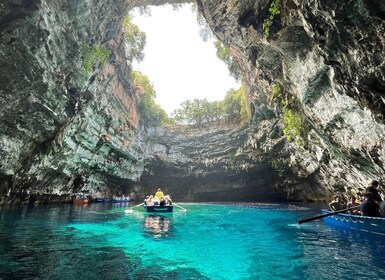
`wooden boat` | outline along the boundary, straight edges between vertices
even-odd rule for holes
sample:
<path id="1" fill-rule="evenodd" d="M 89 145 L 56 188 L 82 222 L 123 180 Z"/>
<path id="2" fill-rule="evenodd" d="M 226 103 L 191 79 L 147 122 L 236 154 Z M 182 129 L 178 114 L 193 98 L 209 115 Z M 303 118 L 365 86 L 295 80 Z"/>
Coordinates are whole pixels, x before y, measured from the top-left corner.
<path id="1" fill-rule="evenodd" d="M 92 202 L 105 203 L 110 201 L 110 199 L 108 198 L 97 198 Z"/>
<path id="2" fill-rule="evenodd" d="M 77 205 L 81 205 L 86 204 L 90 201 L 89 200 L 88 198 L 74 198 L 72 202 L 73 202 L 73 204 Z"/>
<path id="3" fill-rule="evenodd" d="M 131 198 L 130 200 L 130 197 L 113 197 L 111 201 L 113 202 L 111 203 L 123 203 L 130 202 Z"/>
<path id="4" fill-rule="evenodd" d="M 152 205 L 150 206 L 144 205 L 146 213 L 147 212 L 151 212 L 151 213 L 155 212 L 159 213 L 160 212 L 173 212 L 173 205 L 166 205 L 162 206 L 158 205 Z"/>
<path id="5" fill-rule="evenodd" d="M 385 236 L 385 217 L 373 217 L 348 214 L 339 213 L 331 216 L 324 217 L 324 223 L 340 227 L 352 229 L 370 233 L 381 235 Z M 325 214 L 331 213 L 331 210 L 322 209 L 322 213 Z"/>

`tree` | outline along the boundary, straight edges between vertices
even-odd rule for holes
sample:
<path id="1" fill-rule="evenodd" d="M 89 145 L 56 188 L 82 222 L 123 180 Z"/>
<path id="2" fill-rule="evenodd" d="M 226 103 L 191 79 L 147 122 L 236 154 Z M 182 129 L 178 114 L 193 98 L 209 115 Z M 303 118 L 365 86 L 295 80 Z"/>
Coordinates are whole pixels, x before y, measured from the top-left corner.
<path id="1" fill-rule="evenodd" d="M 233 121 L 238 121 L 240 118 L 241 104 L 236 90 L 232 89 L 230 89 L 227 93 L 224 100 L 225 117 L 226 121 L 230 122 Z"/>
<path id="2" fill-rule="evenodd" d="M 184 101 L 180 104 L 180 108 L 176 109 L 172 114 L 173 118 L 177 123 L 182 124 L 192 125 L 195 124 L 194 115 L 193 101 L 187 100 L 185 101 Z"/>
<path id="3" fill-rule="evenodd" d="M 197 3 L 193 3 L 191 7 L 193 13 L 196 13 L 196 18 L 199 30 L 199 34 L 203 41 L 206 42 L 210 39 L 214 38 L 214 35 L 211 30 L 206 20 L 202 14 L 198 11 Z"/>
<path id="4" fill-rule="evenodd" d="M 183 101 L 178 109 L 174 110 L 172 116 L 175 122 L 179 124 L 200 126 L 200 125 L 223 120 L 227 122 L 235 122 L 246 121 L 251 118 L 247 93 L 244 84 L 237 90 L 230 89 L 223 100 L 210 102 L 205 99 L 196 99 Z"/>
<path id="5" fill-rule="evenodd" d="M 128 58 L 128 59 L 131 64 L 134 59 L 138 61 L 139 62 L 143 60 L 144 56 L 144 52 L 143 52 L 146 42 L 146 34 L 139 29 L 137 25 L 133 24 L 130 19 L 128 15 L 127 17 L 124 18 L 123 23 L 123 32 L 127 50 Z"/>
<path id="6" fill-rule="evenodd" d="M 216 54 L 218 58 L 224 62 L 227 66 L 231 75 L 232 76 L 238 81 L 240 80 L 242 76 L 242 72 L 233 56 L 232 57 L 231 52 L 229 46 L 224 45 L 222 42 L 218 40 L 214 42 L 214 45 L 216 49 Z"/>
<path id="7" fill-rule="evenodd" d="M 250 119 L 251 117 L 247 93 L 245 90 L 244 82 L 238 90 L 230 89 L 227 93 L 224 100 L 225 119 L 229 122 L 234 121 L 245 121 Z"/>
<path id="8" fill-rule="evenodd" d="M 169 117 L 165 110 L 160 107 L 155 101 L 156 96 L 156 92 L 153 88 L 152 84 L 147 76 L 138 71 L 133 70 L 131 73 L 131 77 L 134 84 L 136 88 L 140 94 L 139 109 L 142 124 L 149 126 L 158 126 L 171 123 L 172 121 Z"/>

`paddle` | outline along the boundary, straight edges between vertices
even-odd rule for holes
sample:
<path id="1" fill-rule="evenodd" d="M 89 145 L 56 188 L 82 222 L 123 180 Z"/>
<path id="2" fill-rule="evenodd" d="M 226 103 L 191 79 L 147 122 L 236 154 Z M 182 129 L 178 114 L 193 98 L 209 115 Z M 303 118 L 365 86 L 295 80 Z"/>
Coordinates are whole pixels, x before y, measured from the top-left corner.
<path id="1" fill-rule="evenodd" d="M 186 212 L 187 212 L 187 209 L 184 208 L 175 203 L 172 204 L 180 208 Z"/>
<path id="2" fill-rule="evenodd" d="M 335 215 L 339 213 L 347 212 L 347 211 L 359 208 L 360 206 L 358 205 L 353 207 L 341 210 L 332 212 L 325 214 L 320 215 L 308 218 L 298 221 L 298 224 L 300 224 L 308 222 L 315 220 L 320 219 L 324 217 Z"/>
<path id="3" fill-rule="evenodd" d="M 143 203 L 139 204 L 135 206 L 131 208 L 134 208 L 145 204 Z"/>
<path id="4" fill-rule="evenodd" d="M 139 204 L 135 206 L 130 209 L 126 209 L 125 212 L 126 213 L 133 213 L 133 209 L 142 205 L 144 205 L 144 203 L 140 203 L 142 204 Z"/>

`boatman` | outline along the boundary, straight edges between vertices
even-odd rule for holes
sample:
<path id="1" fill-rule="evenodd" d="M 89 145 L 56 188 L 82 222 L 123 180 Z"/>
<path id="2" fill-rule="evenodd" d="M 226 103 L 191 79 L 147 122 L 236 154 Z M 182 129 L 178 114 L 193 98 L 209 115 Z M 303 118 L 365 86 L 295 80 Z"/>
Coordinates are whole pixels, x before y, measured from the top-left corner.
<path id="1" fill-rule="evenodd" d="M 155 195 L 155 198 L 159 200 L 164 197 L 164 195 L 160 188 L 159 188 Z"/>
<path id="2" fill-rule="evenodd" d="M 364 194 L 365 198 L 365 200 L 360 204 L 360 208 L 362 215 L 367 216 L 375 217 L 379 217 L 380 215 L 380 210 L 379 205 L 375 202 L 373 197 L 373 193 L 369 192 L 368 192 Z"/>
<path id="3" fill-rule="evenodd" d="M 370 186 L 366 188 L 366 193 L 372 193 L 372 197 L 375 202 L 379 203 L 383 200 L 382 199 L 380 195 L 378 190 L 379 184 L 379 182 L 375 180 L 373 181 L 372 181 Z"/>

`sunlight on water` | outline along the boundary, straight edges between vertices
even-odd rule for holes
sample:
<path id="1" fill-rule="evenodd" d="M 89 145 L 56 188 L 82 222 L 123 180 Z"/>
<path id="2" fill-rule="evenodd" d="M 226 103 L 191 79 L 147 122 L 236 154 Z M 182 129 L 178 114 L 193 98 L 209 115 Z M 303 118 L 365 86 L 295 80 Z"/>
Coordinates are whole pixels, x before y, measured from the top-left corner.
<path id="1" fill-rule="evenodd" d="M 296 224 L 300 217 L 313 215 L 317 212 L 307 207 L 273 204 L 182 204 L 187 212 L 175 208 L 174 213 L 156 214 L 145 213 L 141 207 L 135 208 L 100 205 L 95 205 L 80 207 L 70 205 L 50 208 L 28 208 L 0 209 L 0 279 L 176 279 L 343 279 L 348 272 L 350 279 L 380 279 L 385 272 L 383 266 L 385 259 L 383 252 L 385 248 L 385 240 L 377 239 L 354 232 L 344 231 L 328 227 L 319 221 L 300 225 Z M 366 256 L 352 258 L 353 255 Z"/>

